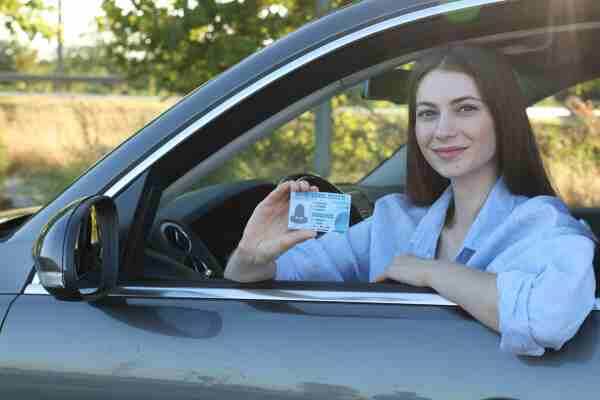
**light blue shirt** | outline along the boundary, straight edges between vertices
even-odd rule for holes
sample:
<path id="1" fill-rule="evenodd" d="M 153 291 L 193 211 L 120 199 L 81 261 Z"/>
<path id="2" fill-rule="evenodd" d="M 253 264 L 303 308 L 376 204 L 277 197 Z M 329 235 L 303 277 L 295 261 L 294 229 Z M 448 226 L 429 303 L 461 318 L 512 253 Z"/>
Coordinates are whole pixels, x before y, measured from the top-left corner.
<path id="1" fill-rule="evenodd" d="M 595 237 L 586 225 L 571 216 L 565 204 L 556 197 L 540 196 L 530 198 L 511 194 L 505 184 L 503 178 L 499 178 L 471 227 L 454 261 L 475 269 L 497 274 L 499 330 L 501 334 L 500 349 L 518 354 L 542 355 L 545 348 L 558 349 L 575 334 L 595 303 L 595 281 L 593 267 Z M 377 201 L 371 217 L 352 227 L 345 234 L 333 233 L 299 244 L 277 258 L 276 280 L 335 281 L 352 281 L 371 282 L 389 266 L 396 255 L 408 254 L 427 259 L 435 258 L 437 244 L 453 191 L 449 188 L 429 207 L 416 207 L 402 194 L 387 195 Z"/>

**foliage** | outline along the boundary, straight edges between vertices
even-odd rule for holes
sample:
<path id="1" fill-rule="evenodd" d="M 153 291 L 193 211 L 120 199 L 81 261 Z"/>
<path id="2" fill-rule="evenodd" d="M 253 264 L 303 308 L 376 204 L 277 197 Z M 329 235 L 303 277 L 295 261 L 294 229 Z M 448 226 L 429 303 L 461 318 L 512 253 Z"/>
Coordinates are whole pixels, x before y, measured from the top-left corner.
<path id="1" fill-rule="evenodd" d="M 557 124 L 547 123 L 538 123 L 533 125 L 544 162 L 559 193 L 570 206 L 597 207 L 600 202 L 600 184 L 596 178 L 600 172 L 600 120 L 596 115 L 591 102 L 584 102 L 579 98 L 572 96 L 565 99 L 564 106 L 570 109 L 574 117 L 567 121 L 561 121 Z"/>
<path id="2" fill-rule="evenodd" d="M 15 67 L 14 52 L 11 45 L 6 41 L 0 41 L 0 71 L 14 71 Z"/>
<path id="3" fill-rule="evenodd" d="M 100 40 L 92 45 L 69 46 L 64 49 L 64 69 L 73 75 L 81 75 L 100 76 L 109 74 L 113 74 L 117 72 L 116 68 L 112 66 L 108 58 L 108 45 Z"/>
<path id="4" fill-rule="evenodd" d="M 352 91 L 332 98 L 333 118 L 331 156 L 332 160 L 331 173 L 327 178 L 337 183 L 356 182 L 386 159 L 390 157 L 397 148 L 406 141 L 405 128 L 407 124 L 405 108 L 391 105 L 385 102 L 370 102 L 363 100 L 356 92 Z M 314 112 L 309 111 L 283 125 L 273 134 L 258 141 L 202 181 L 198 186 L 249 179 L 268 179 L 276 181 L 287 174 L 313 172 L 313 159 L 315 147 Z"/>
<path id="5" fill-rule="evenodd" d="M 32 205 L 45 205 L 59 194 L 80 175 L 91 164 L 91 160 L 81 159 L 65 166 L 49 165 L 43 160 L 33 160 L 26 166 L 19 168 L 21 172 L 17 175 L 22 184 L 18 191 L 19 195 L 30 199 Z M 17 167 L 11 164 L 12 169 Z"/>
<path id="6" fill-rule="evenodd" d="M 16 42 L 0 41 L 0 71 L 11 71 L 30 72 L 35 69 L 38 64 L 37 56 L 37 51 L 21 44 Z"/>
<path id="7" fill-rule="evenodd" d="M 114 38 L 108 55 L 128 76 L 138 86 L 153 85 L 158 92 L 165 91 L 179 93 L 186 93 L 237 63 L 244 58 L 304 24 L 314 18 L 315 0 L 254 0 L 238 1 L 216 0 L 134 0 L 130 1 L 104 0 L 102 6 L 107 17 L 98 20 L 101 30 L 111 32 Z M 352 0 L 331 0 L 331 6 L 336 7 L 352 3 Z"/>
<path id="8" fill-rule="evenodd" d="M 2 131 L 0 131 L 0 188 L 9 163 L 8 160 L 8 154 L 5 143 L 4 143 Z"/>
<path id="9" fill-rule="evenodd" d="M 44 13 L 52 10 L 52 7 L 46 5 L 43 0 L 0 0 L 0 24 L 3 24 L 10 34 L 9 40 L 0 41 L 0 71 L 33 72 L 38 62 L 38 55 L 36 50 L 30 48 L 27 44 L 23 44 L 19 39 L 24 36 L 31 40 L 38 36 L 50 38 L 56 34 L 55 30 L 44 17 Z M 17 90 L 22 89 L 23 84 L 5 83 L 1 83 L 0 89 L 9 90 Z"/>
<path id="10" fill-rule="evenodd" d="M 576 96 L 584 100 L 591 100 L 600 101 L 600 80 L 597 79 L 590 81 L 576 85 L 569 89 L 565 91 L 558 96 L 561 100 L 569 96 Z"/>
<path id="11" fill-rule="evenodd" d="M 8 166 L 14 175 L 18 176 L 22 182 L 22 188 L 18 191 L 20 195 L 30 198 L 34 204 L 46 204 L 59 194 L 96 161 L 109 151 L 109 147 L 101 143 L 97 137 L 92 137 L 91 132 L 84 127 L 82 131 L 83 147 L 69 146 L 66 150 L 70 155 L 70 162 L 64 165 L 58 165 L 38 156 L 18 162 L 11 162 Z"/>
<path id="12" fill-rule="evenodd" d="M 0 14 L 3 18 L 0 22 L 2 21 L 11 34 L 15 35 L 19 33 L 24 33 L 31 39 L 38 35 L 48 38 L 55 34 L 53 29 L 44 18 L 43 13 L 53 8 L 47 6 L 43 0 L 0 0 Z"/>

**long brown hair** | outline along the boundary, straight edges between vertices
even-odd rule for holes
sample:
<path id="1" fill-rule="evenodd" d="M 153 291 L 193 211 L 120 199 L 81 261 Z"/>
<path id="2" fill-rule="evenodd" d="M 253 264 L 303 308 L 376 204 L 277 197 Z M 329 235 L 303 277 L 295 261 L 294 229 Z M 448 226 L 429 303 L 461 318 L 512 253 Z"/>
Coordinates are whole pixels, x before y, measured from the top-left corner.
<path id="1" fill-rule="evenodd" d="M 437 69 L 464 73 L 473 78 L 484 101 L 492 114 L 496 134 L 498 169 L 511 193 L 531 197 L 539 195 L 556 195 L 544 168 L 526 111 L 526 102 L 513 69 L 503 55 L 493 51 L 473 46 L 454 45 L 432 51 L 417 63 L 411 75 L 409 86 L 409 118 L 407 152 L 407 193 L 412 202 L 422 206 L 432 204 L 441 194 L 449 184 L 449 180 L 436 172 L 426 161 L 417 143 L 415 130 L 416 118 L 416 92 L 423 78 L 430 72 Z"/>

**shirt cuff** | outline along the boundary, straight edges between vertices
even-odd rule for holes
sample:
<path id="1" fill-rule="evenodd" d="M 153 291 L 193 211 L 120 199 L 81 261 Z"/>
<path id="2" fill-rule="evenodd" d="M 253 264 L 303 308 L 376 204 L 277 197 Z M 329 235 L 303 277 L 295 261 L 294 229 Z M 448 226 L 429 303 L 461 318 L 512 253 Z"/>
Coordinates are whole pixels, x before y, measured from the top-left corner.
<path id="1" fill-rule="evenodd" d="M 498 273 L 497 278 L 499 327 L 501 336 L 500 346 L 501 350 L 516 354 L 532 356 L 540 356 L 544 354 L 545 349 L 535 341 L 531 332 L 528 309 L 529 300 L 536 275 L 516 270 Z"/>

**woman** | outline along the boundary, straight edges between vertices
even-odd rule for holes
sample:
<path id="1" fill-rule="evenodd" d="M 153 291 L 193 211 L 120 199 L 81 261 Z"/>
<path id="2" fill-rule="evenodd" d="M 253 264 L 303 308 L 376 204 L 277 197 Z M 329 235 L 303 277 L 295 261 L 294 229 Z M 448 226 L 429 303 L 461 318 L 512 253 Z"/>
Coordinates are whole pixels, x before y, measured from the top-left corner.
<path id="1" fill-rule="evenodd" d="M 434 289 L 442 296 L 456 303 L 485 325 L 501 334 L 501 348 L 518 354 L 543 355 L 545 348 L 558 349 L 574 335 L 594 304 L 595 282 L 592 265 L 595 239 L 590 230 L 570 215 L 567 208 L 556 196 L 545 172 L 525 110 L 526 105 L 512 68 L 501 55 L 476 47 L 454 46 L 433 52 L 417 64 L 410 81 L 407 194 L 388 195 L 377 201 L 372 217 L 354 226 L 345 234 L 327 234 L 317 240 L 313 231 L 288 231 L 287 220 L 290 191 L 317 191 L 305 182 L 285 182 L 260 203 L 247 225 L 238 248 L 228 263 L 225 273 L 229 279 L 248 282 L 267 279 L 361 281 L 379 282 L 392 280 Z"/>

